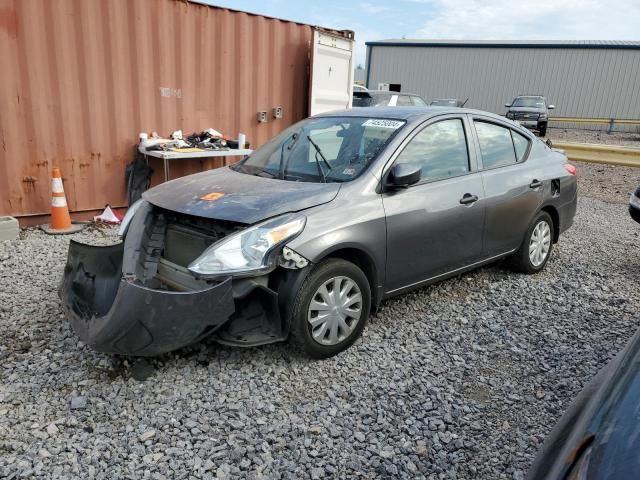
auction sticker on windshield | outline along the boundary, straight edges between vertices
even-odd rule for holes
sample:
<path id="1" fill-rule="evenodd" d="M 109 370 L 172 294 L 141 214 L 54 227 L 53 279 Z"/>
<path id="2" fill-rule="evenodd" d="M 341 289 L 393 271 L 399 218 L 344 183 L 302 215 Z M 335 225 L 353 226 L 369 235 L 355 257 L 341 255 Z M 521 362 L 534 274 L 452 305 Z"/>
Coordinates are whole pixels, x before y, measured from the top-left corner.
<path id="1" fill-rule="evenodd" d="M 373 127 L 393 129 L 397 129 L 404 125 L 403 121 L 392 120 L 374 119 L 369 119 L 361 125 L 367 127 Z"/>

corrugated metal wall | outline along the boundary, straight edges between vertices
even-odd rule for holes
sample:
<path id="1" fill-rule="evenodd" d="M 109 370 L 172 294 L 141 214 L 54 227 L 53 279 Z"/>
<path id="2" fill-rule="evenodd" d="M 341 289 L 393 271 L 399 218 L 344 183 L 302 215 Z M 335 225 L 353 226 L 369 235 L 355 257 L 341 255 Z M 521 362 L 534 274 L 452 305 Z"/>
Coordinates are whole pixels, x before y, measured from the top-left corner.
<path id="1" fill-rule="evenodd" d="M 510 103 L 517 94 L 543 94 L 556 107 L 553 116 L 591 118 L 623 118 L 638 119 L 640 115 L 640 50 L 559 48 L 492 48 L 373 46 L 368 48 L 371 58 L 369 68 L 369 88 L 376 88 L 379 83 L 400 83 L 403 91 L 418 93 L 428 101 L 435 98 L 470 98 L 467 106 L 502 114 L 506 112 L 504 104 Z"/>
<path id="2" fill-rule="evenodd" d="M 139 131 L 156 131 L 165 135 L 180 127 L 186 134 L 212 127 L 234 138 L 241 130 L 256 147 L 285 127 L 307 115 L 308 53 L 313 27 L 229 10 L 172 0 L 0 0 L 0 154 L 0 214 L 23 215 L 49 213 L 50 200 L 50 170 L 53 165 L 61 166 L 71 211 L 102 208 L 105 204 L 123 205 L 125 201 L 124 168 L 131 159 Z M 171 161 L 172 177 L 220 165 L 211 161 Z M 256 115 L 260 109 L 270 112 L 273 106 L 283 106 L 285 118 L 258 125 Z M 153 162 L 156 178 L 160 178 L 162 162 Z"/>

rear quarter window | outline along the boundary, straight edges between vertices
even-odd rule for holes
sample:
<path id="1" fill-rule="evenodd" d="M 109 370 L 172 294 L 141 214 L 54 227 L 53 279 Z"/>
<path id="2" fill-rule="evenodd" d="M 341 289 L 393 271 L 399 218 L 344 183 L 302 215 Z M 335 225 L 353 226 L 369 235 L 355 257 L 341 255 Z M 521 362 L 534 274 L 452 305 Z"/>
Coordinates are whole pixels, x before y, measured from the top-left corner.
<path id="1" fill-rule="evenodd" d="M 513 130 L 511 130 L 512 136 L 516 158 L 517 162 L 521 162 L 525 160 L 530 144 L 530 140 L 523 135 Z"/>

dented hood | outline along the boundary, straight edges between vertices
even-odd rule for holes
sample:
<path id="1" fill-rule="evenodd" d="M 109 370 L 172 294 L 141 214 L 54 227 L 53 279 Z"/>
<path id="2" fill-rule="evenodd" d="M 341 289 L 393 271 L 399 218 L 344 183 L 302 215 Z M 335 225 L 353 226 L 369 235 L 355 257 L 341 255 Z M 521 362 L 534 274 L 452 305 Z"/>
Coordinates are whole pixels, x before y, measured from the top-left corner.
<path id="1" fill-rule="evenodd" d="M 302 210 L 334 200 L 340 188 L 339 183 L 316 183 L 288 181 L 254 176 L 238 172 L 225 167 L 179 178 L 152 188 L 143 194 L 144 199 L 154 205 L 168 210 L 201 217 L 252 224 L 280 214 Z M 204 200 L 205 195 L 210 199 Z"/>

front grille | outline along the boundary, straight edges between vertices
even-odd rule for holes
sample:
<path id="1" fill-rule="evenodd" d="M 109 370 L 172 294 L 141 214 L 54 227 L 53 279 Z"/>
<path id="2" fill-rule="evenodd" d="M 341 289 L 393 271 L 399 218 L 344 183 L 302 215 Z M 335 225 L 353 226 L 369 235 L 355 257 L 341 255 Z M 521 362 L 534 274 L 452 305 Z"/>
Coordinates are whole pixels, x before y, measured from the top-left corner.
<path id="1" fill-rule="evenodd" d="M 539 118 L 539 114 L 537 113 L 523 112 L 514 112 L 513 115 L 514 115 L 514 119 L 519 120 L 538 120 Z"/>
<path id="2" fill-rule="evenodd" d="M 206 248 L 232 233 L 246 227 L 245 225 L 233 222 L 214 220 L 167 211 L 160 214 L 165 218 L 166 224 L 162 258 L 181 266 L 186 267 L 202 253 Z"/>

